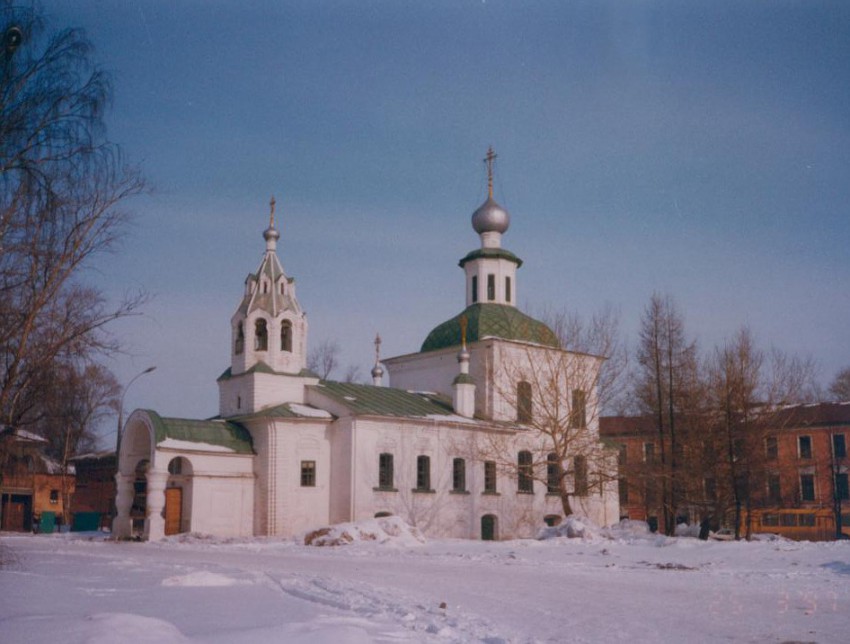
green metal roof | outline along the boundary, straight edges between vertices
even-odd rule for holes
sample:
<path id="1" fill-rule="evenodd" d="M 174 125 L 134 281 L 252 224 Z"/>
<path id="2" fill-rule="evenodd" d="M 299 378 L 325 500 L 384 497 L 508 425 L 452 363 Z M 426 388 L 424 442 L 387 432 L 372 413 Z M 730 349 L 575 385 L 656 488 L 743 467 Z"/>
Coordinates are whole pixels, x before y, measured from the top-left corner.
<path id="1" fill-rule="evenodd" d="M 434 328 L 428 335 L 421 348 L 422 352 L 432 351 L 449 347 L 461 345 L 461 330 L 460 319 L 465 316 L 468 322 L 467 335 L 467 342 L 472 343 L 487 337 L 496 337 L 508 340 L 523 341 L 560 348 L 560 341 L 551 329 L 543 323 L 528 316 L 512 306 L 489 303 L 477 303 L 468 307 L 460 314 Z"/>
<path id="2" fill-rule="evenodd" d="M 310 387 L 332 398 L 347 408 L 355 415 L 368 415 L 398 417 L 426 417 L 436 415 L 454 415 L 451 402 L 440 395 L 429 393 L 416 393 L 394 388 L 327 381 L 323 381 Z"/>
<path id="3" fill-rule="evenodd" d="M 297 405 L 304 410 L 316 409 L 316 413 L 308 413 L 300 412 L 291 408 L 292 403 L 284 403 L 249 414 L 231 417 L 231 420 L 242 421 L 258 418 L 309 418 L 322 420 L 324 417 L 321 413 L 325 410 L 320 410 L 307 405 Z M 328 412 L 327 419 L 334 418 Z"/>
<path id="4" fill-rule="evenodd" d="M 462 267 L 471 260 L 482 258 L 490 258 L 505 259 L 516 264 L 518 268 L 522 265 L 523 261 L 511 252 L 501 248 L 482 248 L 472 251 L 459 261 L 459 266 Z"/>
<path id="5" fill-rule="evenodd" d="M 263 373 L 275 375 L 294 376 L 298 377 L 319 378 L 317 374 L 308 369 L 303 369 L 298 373 L 288 373 L 275 371 L 263 361 L 259 361 L 250 368 L 244 372 L 236 375 L 240 376 L 253 373 Z M 228 367 L 217 379 L 217 381 L 227 380 L 236 376 L 232 373 L 232 368 Z"/>
<path id="6" fill-rule="evenodd" d="M 232 421 L 216 420 L 203 420 L 172 418 L 164 418 L 154 411 L 150 410 L 144 410 L 148 415 L 154 427 L 156 441 L 157 445 L 169 438 L 189 442 L 210 444 L 227 448 L 236 453 L 245 454 L 253 454 L 252 440 L 249 432 L 241 425 Z"/>

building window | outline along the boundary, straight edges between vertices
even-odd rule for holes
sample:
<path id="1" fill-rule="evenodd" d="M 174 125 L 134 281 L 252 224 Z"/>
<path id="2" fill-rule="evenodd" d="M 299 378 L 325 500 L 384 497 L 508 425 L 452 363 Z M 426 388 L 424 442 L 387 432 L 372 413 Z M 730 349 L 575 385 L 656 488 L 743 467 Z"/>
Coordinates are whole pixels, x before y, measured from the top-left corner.
<path id="1" fill-rule="evenodd" d="M 167 467 L 169 474 L 174 475 L 183 475 L 183 457 L 176 457 L 169 462 Z"/>
<path id="2" fill-rule="evenodd" d="M 570 411 L 570 428 L 586 428 L 586 392 L 582 390 L 572 390 L 572 403 Z"/>
<path id="3" fill-rule="evenodd" d="M 471 294 L 472 302 L 475 303 L 478 301 L 478 275 L 473 275 L 471 279 L 471 289 L 472 293 Z"/>
<path id="4" fill-rule="evenodd" d="M 618 481 L 618 489 L 620 502 L 621 506 L 629 502 L 629 496 L 628 492 L 629 488 L 627 478 L 620 478 Z"/>
<path id="5" fill-rule="evenodd" d="M 528 451 L 521 451 L 518 455 L 518 491 L 522 493 L 533 493 L 533 475 L 532 454 Z"/>
<path id="6" fill-rule="evenodd" d="M 772 505 L 779 505 L 781 502 L 781 497 L 780 476 L 776 473 L 768 473 L 767 478 L 767 486 L 768 502 Z"/>
<path id="7" fill-rule="evenodd" d="M 554 527 L 560 524 L 562 519 L 560 515 L 546 515 L 544 518 L 544 523 L 550 527 Z"/>
<path id="8" fill-rule="evenodd" d="M 287 352 L 292 352 L 292 323 L 288 320 L 283 320 L 281 327 L 281 350 Z"/>
<path id="9" fill-rule="evenodd" d="M 847 454 L 846 451 L 845 434 L 832 434 L 833 454 L 834 458 L 845 458 Z"/>
<path id="10" fill-rule="evenodd" d="M 254 349 L 258 351 L 264 351 L 268 349 L 268 335 L 266 319 L 260 318 L 255 321 L 255 326 Z"/>
<path id="11" fill-rule="evenodd" d="M 496 463 L 493 461 L 484 461 L 484 492 L 493 494 L 497 493 L 497 476 Z"/>
<path id="12" fill-rule="evenodd" d="M 618 460 L 618 464 L 621 469 L 626 466 L 628 461 L 627 456 L 627 444 L 620 444 L 619 447 Z"/>
<path id="13" fill-rule="evenodd" d="M 547 456 L 547 494 L 558 494 L 560 490 L 561 467 L 556 453 L 549 453 Z"/>
<path id="14" fill-rule="evenodd" d="M 393 455 L 388 453 L 381 453 L 379 456 L 379 479 L 378 488 L 390 490 L 394 488 Z"/>
<path id="15" fill-rule="evenodd" d="M 654 508 L 657 504 L 657 493 L 656 482 L 652 480 L 648 480 L 645 485 L 644 495 L 645 505 L 649 508 Z"/>
<path id="16" fill-rule="evenodd" d="M 304 460 L 301 463 L 301 487 L 315 487 L 316 483 L 316 466 L 315 461 L 309 460 L 310 461 Z"/>
<path id="17" fill-rule="evenodd" d="M 49 500 L 50 504 L 57 504 L 59 499 L 59 491 L 55 489 L 51 489 L 50 492 Z"/>
<path id="18" fill-rule="evenodd" d="M 238 395 L 237 398 L 237 402 L 236 406 L 239 411 L 242 407 L 242 400 L 241 395 Z"/>
<path id="19" fill-rule="evenodd" d="M 815 489 L 814 474 L 802 474 L 800 477 L 800 485 L 801 501 L 815 501 Z"/>
<path id="20" fill-rule="evenodd" d="M 511 292 L 511 277 L 506 275 L 505 280 L 505 298 L 506 302 L 510 303 L 512 295 Z"/>
<path id="21" fill-rule="evenodd" d="M 466 469 L 465 460 L 462 458 L 455 458 L 452 465 L 453 487 L 453 491 L 458 492 L 466 492 Z"/>
<path id="22" fill-rule="evenodd" d="M 799 436 L 798 439 L 799 454 L 799 458 L 804 459 L 812 459 L 812 444 L 810 436 Z"/>
<path id="23" fill-rule="evenodd" d="M 431 491 L 430 468 L 430 457 L 425 455 L 419 455 L 417 459 L 416 486 L 416 491 Z"/>
<path id="24" fill-rule="evenodd" d="M 835 479 L 835 494 L 837 499 L 844 501 L 850 500 L 850 485 L 848 481 L 848 473 L 837 473 Z"/>
<path id="25" fill-rule="evenodd" d="M 234 351 L 236 355 L 241 354 L 244 350 L 244 343 L 245 339 L 244 332 L 244 325 L 242 321 L 237 324 L 236 337 Z"/>
<path id="26" fill-rule="evenodd" d="M 582 456 L 576 456 L 574 459 L 574 486 L 575 494 L 579 496 L 586 496 L 588 493 L 588 473 L 586 457 Z"/>
<path id="27" fill-rule="evenodd" d="M 644 443 L 644 459 L 645 463 L 649 464 L 653 464 L 655 461 L 655 452 L 653 443 Z"/>
<path id="28" fill-rule="evenodd" d="M 778 448 L 777 437 L 773 436 L 770 436 L 765 439 L 765 451 L 767 460 L 777 460 L 778 456 Z"/>
<path id="29" fill-rule="evenodd" d="M 493 301 L 496 299 L 495 292 L 495 274 L 488 274 L 487 279 L 487 297 L 488 301 Z"/>
<path id="30" fill-rule="evenodd" d="M 530 423 L 532 420 L 532 388 L 530 382 L 522 381 L 517 384 L 517 422 L 522 423 Z"/>

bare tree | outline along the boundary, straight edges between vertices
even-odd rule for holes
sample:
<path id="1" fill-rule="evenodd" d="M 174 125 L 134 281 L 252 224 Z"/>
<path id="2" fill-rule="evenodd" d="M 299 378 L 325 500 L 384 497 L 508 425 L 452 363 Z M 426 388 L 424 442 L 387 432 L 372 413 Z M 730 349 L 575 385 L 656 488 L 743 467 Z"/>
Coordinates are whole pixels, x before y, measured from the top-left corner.
<path id="1" fill-rule="evenodd" d="M 685 499 L 685 481 L 683 475 L 686 431 L 683 425 L 686 418 L 694 415 L 692 404 L 699 401 L 696 344 L 686 338 L 683 319 L 671 297 L 655 293 L 651 298 L 641 320 L 640 340 L 637 349 L 638 368 L 635 375 L 634 399 L 641 413 L 654 419 L 659 448 L 658 463 L 653 467 L 651 479 L 646 481 L 647 485 L 660 487 L 664 532 L 670 536 L 674 533 L 676 515 Z"/>
<path id="2" fill-rule="evenodd" d="M 320 376 L 324 381 L 330 377 L 339 365 L 339 361 L 340 345 L 334 340 L 325 339 L 308 352 L 307 363 L 307 368 Z"/>
<path id="3" fill-rule="evenodd" d="M 766 475 L 767 459 L 765 440 L 768 433 L 782 428 L 776 425 L 781 416 L 777 412 L 787 406 L 811 400 L 814 387 L 814 369 L 812 361 L 791 357 L 776 349 L 766 352 L 758 348 L 751 331 L 744 326 L 731 341 L 716 349 L 710 363 L 710 395 L 713 418 L 710 424 L 715 452 L 718 457 L 717 465 L 720 509 L 734 512 L 735 538 L 741 538 L 743 528 L 749 535 L 749 525 L 742 525 L 743 510 L 751 517 L 750 510 Z M 726 499 L 726 508 L 721 506 Z"/>
<path id="4" fill-rule="evenodd" d="M 87 356 L 117 349 L 115 341 L 103 331 L 108 322 L 134 313 L 145 300 L 144 294 L 130 295 L 116 306 L 110 306 L 99 290 L 82 282 L 82 271 L 94 256 L 110 249 L 118 238 L 126 215 L 120 206 L 144 187 L 137 171 L 124 165 L 119 149 L 106 139 L 103 118 L 112 91 L 107 76 L 92 61 L 91 46 L 79 29 L 51 31 L 36 9 L 20 8 L 10 0 L 1 0 L 0 27 L 5 35 L 0 74 L 0 421 L 12 425 L 25 422 L 33 410 L 46 375 L 61 355 Z"/>
<path id="5" fill-rule="evenodd" d="M 531 491 L 535 481 L 546 486 L 548 492 L 560 498 L 564 516 L 573 514 L 576 502 L 582 509 L 592 492 L 601 490 L 616 478 L 616 454 L 604 447 L 598 436 L 598 417 L 602 408 L 616 399 L 621 390 L 621 379 L 625 365 L 625 354 L 619 334 L 618 319 L 614 311 L 609 307 L 587 321 L 566 312 L 545 314 L 548 323 L 561 340 L 561 350 L 525 344 L 504 345 L 499 361 L 501 365 L 494 377 L 494 387 L 506 410 L 511 410 L 518 428 L 515 432 L 493 432 L 482 435 L 476 444 L 477 460 L 494 462 L 500 472 L 517 480 L 519 491 Z M 605 360 L 608 356 L 613 361 L 606 369 Z"/>
<path id="6" fill-rule="evenodd" d="M 850 366 L 839 371 L 830 385 L 829 390 L 829 394 L 834 401 L 839 402 L 850 401 Z"/>

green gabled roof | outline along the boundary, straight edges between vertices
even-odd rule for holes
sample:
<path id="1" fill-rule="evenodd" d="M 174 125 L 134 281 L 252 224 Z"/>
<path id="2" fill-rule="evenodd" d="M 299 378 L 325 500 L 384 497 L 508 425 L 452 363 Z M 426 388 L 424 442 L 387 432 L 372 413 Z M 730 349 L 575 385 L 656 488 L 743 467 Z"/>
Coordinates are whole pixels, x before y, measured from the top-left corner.
<path id="1" fill-rule="evenodd" d="M 237 376 L 254 373 L 262 373 L 278 375 L 314 378 L 320 378 L 317 374 L 306 368 L 297 373 L 276 372 L 263 361 L 259 361 L 250 368 Z M 227 380 L 233 377 L 232 368 L 228 367 L 217 379 L 217 381 Z"/>
<path id="2" fill-rule="evenodd" d="M 332 398 L 350 410 L 355 416 L 364 415 L 399 417 L 410 417 L 447 416 L 455 414 L 450 401 L 440 395 L 429 393 L 415 393 L 395 388 L 326 381 L 310 387 Z"/>
<path id="3" fill-rule="evenodd" d="M 460 314 L 434 328 L 427 337 L 421 348 L 422 352 L 432 351 L 449 347 L 461 345 L 461 318 L 466 317 L 468 325 L 466 338 L 468 343 L 476 342 L 487 337 L 497 337 L 502 339 L 529 342 L 559 348 L 560 342 L 552 330 L 543 323 L 528 316 L 512 306 L 492 303 L 477 303 L 468 307 Z"/>
<path id="4" fill-rule="evenodd" d="M 458 262 L 461 268 L 470 261 L 481 258 L 488 258 L 505 259 L 516 264 L 517 268 L 521 267 L 523 261 L 511 252 L 502 248 L 479 248 L 469 253 Z"/>
<path id="5" fill-rule="evenodd" d="M 156 441 L 157 445 L 169 438 L 182 441 L 214 445 L 227 448 L 235 453 L 246 454 L 253 454 L 252 440 L 249 432 L 241 425 L 232 421 L 216 420 L 202 420 L 175 418 L 164 418 L 154 411 L 150 410 L 144 410 L 148 415 L 154 427 Z"/>
<path id="6" fill-rule="evenodd" d="M 263 409 L 250 414 L 232 417 L 231 420 L 242 421 L 258 418 L 308 418 L 321 420 L 323 417 L 320 413 L 324 411 L 307 405 L 298 405 L 294 411 L 291 406 L 293 403 L 286 403 Z M 306 413 L 298 410 L 299 406 L 302 410 L 313 409 L 317 410 L 315 414 Z M 327 411 L 328 415 L 327 418 L 329 419 L 334 417 Z"/>

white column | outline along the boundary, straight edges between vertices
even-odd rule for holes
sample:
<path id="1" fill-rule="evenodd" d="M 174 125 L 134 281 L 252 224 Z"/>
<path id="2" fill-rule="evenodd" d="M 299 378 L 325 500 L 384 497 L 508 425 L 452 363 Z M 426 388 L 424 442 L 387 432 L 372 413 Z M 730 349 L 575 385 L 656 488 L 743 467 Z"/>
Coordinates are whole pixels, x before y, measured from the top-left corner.
<path id="1" fill-rule="evenodd" d="M 168 477 L 168 472 L 155 470 L 148 470 L 147 477 L 147 500 L 146 504 L 147 510 L 145 524 L 145 535 L 148 540 L 158 540 L 164 537 L 165 520 L 163 515 L 165 503 L 165 497 L 164 493 Z"/>
<path id="2" fill-rule="evenodd" d="M 132 527 L 130 515 L 130 511 L 134 495 L 134 490 L 133 486 L 135 478 L 134 474 L 128 475 L 116 473 L 115 477 L 116 485 L 116 500 L 117 516 L 113 519 L 112 530 L 113 539 L 129 538 L 132 534 Z"/>

